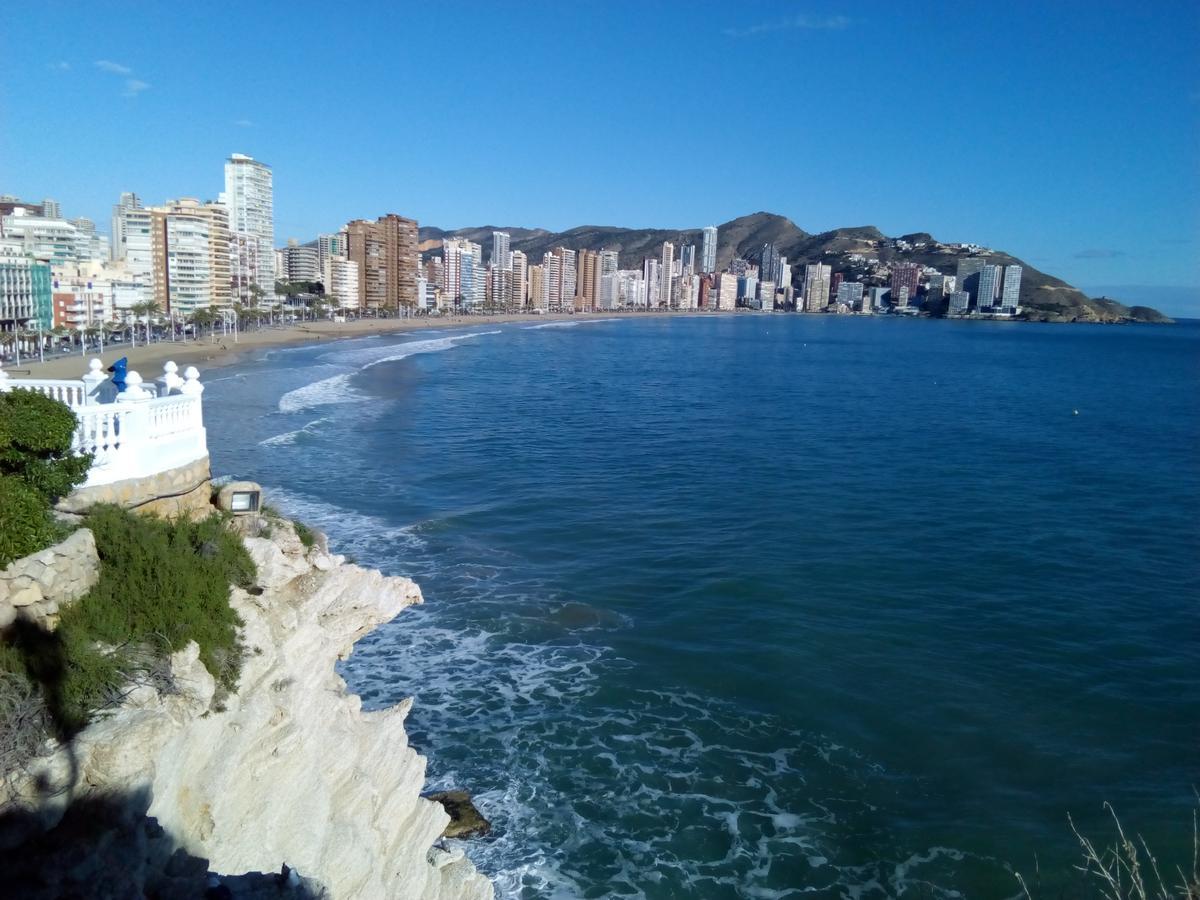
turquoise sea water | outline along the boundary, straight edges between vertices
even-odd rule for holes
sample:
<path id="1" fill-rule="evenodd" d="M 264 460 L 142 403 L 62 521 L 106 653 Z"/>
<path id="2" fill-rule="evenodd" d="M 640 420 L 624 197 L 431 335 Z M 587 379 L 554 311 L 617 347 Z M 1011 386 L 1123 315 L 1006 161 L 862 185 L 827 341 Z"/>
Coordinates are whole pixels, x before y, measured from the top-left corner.
<path id="1" fill-rule="evenodd" d="M 507 325 L 283 350 L 208 378 L 205 410 L 215 471 L 262 481 L 275 504 L 328 532 L 337 551 L 420 582 L 428 601 L 363 640 L 343 674 L 371 707 L 416 697 L 408 725 L 413 744 L 428 755 L 431 785 L 469 788 L 497 832 L 467 849 L 505 897 L 1012 897 L 1018 892 L 1012 869 L 1041 882 L 1043 896 L 1075 895 L 1076 846 L 1066 816 L 1097 838 L 1107 838 L 1106 800 L 1168 860 L 1190 861 L 1192 786 L 1200 783 L 1200 326 L 1104 327 L 746 315 Z"/>

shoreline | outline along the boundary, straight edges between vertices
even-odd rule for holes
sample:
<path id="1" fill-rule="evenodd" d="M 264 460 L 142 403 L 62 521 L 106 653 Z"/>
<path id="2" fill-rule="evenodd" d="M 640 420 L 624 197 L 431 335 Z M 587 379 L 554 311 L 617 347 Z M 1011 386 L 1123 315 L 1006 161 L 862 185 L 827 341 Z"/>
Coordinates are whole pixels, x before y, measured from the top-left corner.
<path id="1" fill-rule="evenodd" d="M 457 330 L 478 326 L 524 322 L 534 324 L 580 320 L 661 318 L 670 316 L 713 317 L 762 313 L 757 310 L 660 310 L 632 312 L 616 310 L 576 313 L 508 313 L 495 315 L 369 319 L 340 322 L 325 320 L 240 332 L 236 344 L 231 335 L 219 335 L 216 340 L 159 341 L 148 345 L 106 344 L 103 353 L 72 354 L 41 362 L 22 359 L 20 366 L 5 363 L 0 369 L 10 374 L 42 379 L 74 379 L 86 374 L 90 359 L 99 358 L 106 367 L 122 356 L 128 357 L 130 370 L 137 370 L 147 381 L 157 378 L 165 362 L 174 361 L 183 369 L 192 364 L 203 370 L 220 368 L 242 362 L 256 351 L 302 346 L 313 341 L 335 341 L 436 329 Z M 1110 323 L 1105 322 L 1061 323 L 1016 318 L 1005 320 L 978 320 L 1041 324 L 1159 324 L 1132 322 Z M 948 321 L 974 321 L 966 318 L 935 317 Z"/>
<path id="2" fill-rule="evenodd" d="M 236 344 L 231 335 L 218 335 L 216 340 L 161 341 L 150 344 L 105 344 L 104 352 L 64 356 L 43 362 L 22 360 L 20 366 L 4 366 L 4 372 L 33 378 L 64 379 L 81 377 L 87 371 L 89 359 L 99 358 L 106 367 L 122 356 L 128 357 L 130 370 L 137 370 L 147 381 L 157 378 L 166 362 L 174 360 L 182 369 L 194 364 L 203 371 L 227 366 L 242 362 L 255 351 L 295 347 L 318 341 L 334 341 L 435 329 L 463 329 L 478 325 L 524 322 L 552 322 L 594 317 L 601 318 L 600 314 L 576 313 L 556 313 L 543 315 L 507 314 L 491 316 L 460 316 L 429 318 L 363 319 L 340 323 L 327 320 L 294 324 L 282 327 L 240 332 Z M 665 312 L 636 315 L 669 315 Z"/>

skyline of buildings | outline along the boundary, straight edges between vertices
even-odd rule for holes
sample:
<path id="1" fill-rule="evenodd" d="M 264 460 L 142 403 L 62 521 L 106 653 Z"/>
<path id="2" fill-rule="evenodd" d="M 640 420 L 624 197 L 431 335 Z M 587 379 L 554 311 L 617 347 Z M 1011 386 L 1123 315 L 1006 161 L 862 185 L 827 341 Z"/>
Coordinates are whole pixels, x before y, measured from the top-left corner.
<path id="1" fill-rule="evenodd" d="M 954 276 L 911 260 L 882 261 L 858 253 L 844 254 L 835 273 L 831 262 L 806 262 L 798 269 L 771 242 L 739 255 L 736 248 L 719 272 L 720 234 L 715 224 L 698 229 L 699 242 L 666 240 L 636 267 L 622 269 L 619 249 L 551 247 L 536 262 L 514 246 L 510 232 L 493 230 L 486 258 L 483 245 L 458 236 L 421 244 L 418 221 L 393 213 L 358 219 L 303 243 L 293 238 L 276 247 L 274 228 L 274 173 L 268 164 L 235 152 L 224 161 L 223 186 L 215 201 L 184 197 L 147 207 L 135 191 L 122 192 L 112 209 L 110 235 L 104 235 L 87 218 L 65 219 L 60 202 L 47 197 L 38 204 L 0 196 L 0 331 L 36 324 L 80 328 L 125 318 L 152 303 L 159 313 L 185 318 L 200 310 L 277 303 L 279 282 L 313 293 L 338 311 L 580 311 L 634 309 L 791 309 L 808 313 L 892 311 L 913 314 L 930 307 L 952 315 L 1017 315 L 1019 308 L 1022 267 L 995 265 L 974 245 L 958 245 L 973 255 L 956 257 Z M 889 243 L 901 253 L 917 249 L 898 239 Z"/>

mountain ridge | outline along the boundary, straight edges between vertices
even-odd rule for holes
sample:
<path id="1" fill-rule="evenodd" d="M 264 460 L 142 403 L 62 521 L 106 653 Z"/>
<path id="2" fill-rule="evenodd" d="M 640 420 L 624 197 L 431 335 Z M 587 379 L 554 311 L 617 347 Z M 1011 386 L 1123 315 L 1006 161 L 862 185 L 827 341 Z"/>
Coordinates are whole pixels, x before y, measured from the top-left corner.
<path id="1" fill-rule="evenodd" d="M 718 224 L 717 270 L 727 268 L 735 258 L 756 258 L 764 243 L 771 243 L 793 265 L 793 278 L 803 279 L 803 265 L 824 262 L 850 280 L 879 281 L 866 275 L 866 266 L 848 258 L 856 253 L 884 264 L 899 261 L 917 262 L 953 276 L 959 257 L 985 255 L 992 264 L 1023 266 L 1021 289 L 1022 318 L 1033 321 L 1076 322 L 1171 322 L 1167 316 L 1147 306 L 1128 306 L 1110 298 L 1096 298 L 1004 251 L 988 248 L 975 251 L 964 245 L 938 241 L 925 231 L 890 238 L 873 225 L 843 227 L 810 235 L 784 215 L 761 211 Z M 662 241 L 696 245 L 699 254 L 702 229 L 634 229 L 608 225 L 583 225 L 557 232 L 539 228 L 478 226 L 449 230 L 424 225 L 418 230 L 421 252 L 435 250 L 445 238 L 464 238 L 482 244 L 485 263 L 490 255 L 492 230 L 508 231 L 511 249 L 523 251 L 532 263 L 553 247 L 562 246 L 577 250 L 617 249 L 621 268 L 640 268 L 643 258 L 660 256 Z"/>

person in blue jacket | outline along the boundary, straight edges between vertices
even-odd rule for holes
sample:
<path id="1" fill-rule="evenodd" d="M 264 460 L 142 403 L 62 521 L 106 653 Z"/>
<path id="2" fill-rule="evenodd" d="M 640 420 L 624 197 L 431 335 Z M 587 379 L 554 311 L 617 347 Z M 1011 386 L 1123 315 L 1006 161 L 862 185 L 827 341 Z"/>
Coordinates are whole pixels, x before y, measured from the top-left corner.
<path id="1" fill-rule="evenodd" d="M 112 382 L 119 392 L 123 392 L 126 388 L 127 361 L 127 357 L 122 357 L 106 370 L 112 374 Z"/>

